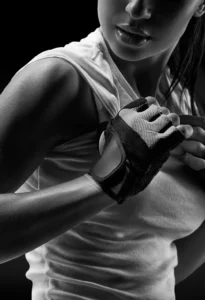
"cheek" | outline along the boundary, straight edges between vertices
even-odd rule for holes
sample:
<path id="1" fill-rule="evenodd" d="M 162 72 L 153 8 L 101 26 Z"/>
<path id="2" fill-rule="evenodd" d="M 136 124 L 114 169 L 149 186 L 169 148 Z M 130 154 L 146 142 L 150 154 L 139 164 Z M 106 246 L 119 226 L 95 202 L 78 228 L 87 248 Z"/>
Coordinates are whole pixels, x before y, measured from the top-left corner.
<path id="1" fill-rule="evenodd" d="M 157 10 L 162 12 L 166 14 L 171 14 L 178 13 L 176 14 L 183 12 L 181 11 L 186 11 L 193 10 L 197 5 L 196 1 L 200 1 L 198 0 L 154 0 L 155 2 L 155 6 Z"/>
<path id="2" fill-rule="evenodd" d="M 98 0 L 98 15 L 101 17 L 105 17 L 105 16 L 110 14 L 110 12 L 114 9 L 115 5 L 115 1 L 117 0 Z"/>
<path id="3" fill-rule="evenodd" d="M 185 20 L 188 18 L 191 18 L 198 5 L 199 0 L 153 0 L 154 2 L 154 8 L 153 6 L 154 11 L 154 15 L 156 15 L 158 20 L 162 22 L 168 22 L 180 19 Z"/>
<path id="4" fill-rule="evenodd" d="M 186 6 L 181 3 L 180 4 L 171 3 L 171 1 L 165 1 L 163 1 L 164 4 L 159 7 L 161 8 L 156 9 L 155 14 L 153 14 L 153 18 L 152 21 L 154 25 L 153 27 L 154 29 L 154 34 L 156 31 L 156 35 L 160 38 L 160 37 L 166 41 L 174 41 L 172 42 L 179 40 L 185 31 L 193 15 L 194 10 L 189 7 L 193 5 Z M 165 2 L 168 3 L 166 7 Z M 180 2 L 180 0 L 176 1 Z M 158 35 L 159 32 L 159 37 Z"/>
<path id="5" fill-rule="evenodd" d="M 160 28 L 164 28 L 159 31 L 158 30 L 159 34 L 155 37 L 154 37 L 153 41 L 156 42 L 155 46 L 159 48 L 157 50 L 160 52 L 167 49 L 174 49 L 177 45 L 179 41 L 185 30 L 184 28 L 180 28 L 180 31 L 179 28 L 175 23 L 174 25 L 170 26 L 167 25 Z"/>
<path id="6" fill-rule="evenodd" d="M 100 24 L 102 24 L 106 25 L 106 22 L 108 25 L 114 23 L 114 20 L 120 16 L 125 14 L 125 9 L 127 1 L 123 0 L 98 0 L 98 17 Z"/>

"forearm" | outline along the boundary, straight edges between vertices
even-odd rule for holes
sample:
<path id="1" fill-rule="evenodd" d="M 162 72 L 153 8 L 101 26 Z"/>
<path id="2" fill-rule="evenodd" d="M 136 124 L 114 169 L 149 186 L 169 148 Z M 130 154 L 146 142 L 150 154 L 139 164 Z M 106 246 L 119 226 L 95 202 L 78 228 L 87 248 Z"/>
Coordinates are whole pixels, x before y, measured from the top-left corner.
<path id="1" fill-rule="evenodd" d="M 205 222 L 204 222 L 197 231 L 196 231 L 189 236 L 183 239 L 176 241 L 175 240 L 176 247 L 177 245 L 178 259 L 178 264 L 176 268 L 175 267 L 175 272 L 176 284 L 177 284 L 185 279 L 200 267 L 205 261 Z"/>
<path id="2" fill-rule="evenodd" d="M 115 204 L 114 200 L 108 197 L 95 182 L 91 180 L 85 175 L 79 178 L 66 183 L 35 192 L 20 194 L 4 194 L 0 195 L 0 234 L 1 238 L 0 249 L 0 264 L 22 255 L 32 250 L 58 236 L 96 214 L 108 206 Z"/>

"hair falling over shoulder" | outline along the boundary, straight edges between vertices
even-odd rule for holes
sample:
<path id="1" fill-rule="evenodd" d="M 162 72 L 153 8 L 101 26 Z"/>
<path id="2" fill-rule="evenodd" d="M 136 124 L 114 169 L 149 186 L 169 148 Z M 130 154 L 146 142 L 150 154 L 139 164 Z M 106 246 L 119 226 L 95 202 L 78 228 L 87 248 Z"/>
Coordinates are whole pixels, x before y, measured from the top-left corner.
<path id="1" fill-rule="evenodd" d="M 191 107 L 193 115 L 197 115 L 194 106 L 194 102 L 196 104 L 201 116 L 205 116 L 205 98 L 199 101 L 194 95 L 198 69 L 201 64 L 205 64 L 205 54 L 204 50 L 205 44 L 205 16 L 203 15 L 202 17 L 198 18 L 193 17 L 190 21 L 184 33 L 175 49 L 172 54 L 168 62 L 171 74 L 173 78 L 171 85 L 165 94 L 165 102 L 167 101 L 171 93 L 179 82 L 182 84 L 182 91 L 180 101 L 182 101 L 182 96 L 184 89 L 188 89 L 191 97 Z"/>

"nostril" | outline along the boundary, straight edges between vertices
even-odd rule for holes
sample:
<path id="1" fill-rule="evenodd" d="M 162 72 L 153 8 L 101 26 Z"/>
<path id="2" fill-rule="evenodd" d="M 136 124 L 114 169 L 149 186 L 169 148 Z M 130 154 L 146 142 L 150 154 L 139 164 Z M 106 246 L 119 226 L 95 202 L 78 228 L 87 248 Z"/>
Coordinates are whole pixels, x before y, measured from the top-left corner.
<path id="1" fill-rule="evenodd" d="M 144 6 L 142 2 L 134 3 L 136 2 L 130 2 L 125 8 L 125 10 L 131 17 L 133 21 L 141 19 L 150 19 L 152 14 L 149 8 Z"/>

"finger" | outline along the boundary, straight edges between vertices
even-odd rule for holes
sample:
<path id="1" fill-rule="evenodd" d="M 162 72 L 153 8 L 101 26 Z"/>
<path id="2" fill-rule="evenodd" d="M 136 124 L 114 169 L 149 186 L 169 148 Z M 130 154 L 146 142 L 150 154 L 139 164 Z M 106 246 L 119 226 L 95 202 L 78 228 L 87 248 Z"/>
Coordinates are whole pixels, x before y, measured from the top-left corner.
<path id="1" fill-rule="evenodd" d="M 186 154 L 182 156 L 182 160 L 186 165 L 195 170 L 196 170 L 196 171 L 205 169 L 205 160 L 201 158 L 196 157 L 189 153 L 186 153 Z"/>
<path id="2" fill-rule="evenodd" d="M 177 130 L 181 132 L 181 133 L 184 137 L 185 139 L 189 138 L 192 134 L 193 132 L 193 128 L 189 125 L 179 125 L 176 127 L 172 126 L 170 126 L 171 122 L 167 124 L 164 128 L 166 128 L 166 132 L 164 129 L 159 132 L 161 133 L 165 133 L 165 135 L 167 134 L 171 134 L 171 132 L 176 130 L 176 128 L 178 129 Z"/>
<path id="3" fill-rule="evenodd" d="M 200 142 L 194 141 L 188 141 L 186 140 L 182 142 L 180 146 L 184 151 L 194 155 L 198 157 L 205 157 L 205 145 Z"/>
<path id="4" fill-rule="evenodd" d="M 179 116 L 175 113 L 171 113 L 167 115 L 172 121 L 172 123 L 174 126 L 178 126 L 180 124 L 180 120 Z"/>
<path id="5" fill-rule="evenodd" d="M 169 153 L 174 149 L 180 145 L 184 139 L 185 138 L 181 132 L 174 126 L 170 126 L 164 133 L 157 134 L 160 136 L 160 140 L 158 144 L 158 147 L 160 144 L 160 148 L 163 144 L 168 150 L 169 148 Z M 158 149 L 158 150 L 160 154 L 160 149 Z"/>
<path id="6" fill-rule="evenodd" d="M 161 109 L 161 108 L 159 105 L 151 104 L 151 106 L 149 106 L 147 101 L 145 98 L 141 98 L 134 101 L 123 107 L 124 108 L 120 110 L 119 115 L 119 116 L 123 117 L 125 115 L 129 114 L 130 116 L 137 113 L 138 115 L 139 116 L 145 120 L 149 121 L 152 117 L 154 117 L 158 116 L 162 114 Z"/>
<path id="7" fill-rule="evenodd" d="M 165 107 L 160 107 L 161 110 L 163 114 L 168 115 L 170 114 L 170 110 Z"/>
<path id="8" fill-rule="evenodd" d="M 158 107 L 160 107 L 160 106 L 157 100 L 153 97 L 149 97 L 145 98 L 141 97 L 131 102 L 122 108 L 123 109 L 132 109 L 138 112 L 142 112 L 147 109 L 150 107 L 148 106 L 154 105 Z"/>
<path id="9" fill-rule="evenodd" d="M 161 116 L 162 115 L 162 111 L 160 106 L 153 104 L 151 104 L 147 109 L 140 112 L 138 110 L 138 112 L 143 119 L 149 121 L 149 122 Z M 167 120 L 167 117 L 166 118 Z"/>
<path id="10" fill-rule="evenodd" d="M 153 104 L 159 106 L 160 106 L 159 103 L 156 98 L 149 96 L 144 98 L 148 100 L 147 101 L 149 105 L 149 106 Z"/>
<path id="11" fill-rule="evenodd" d="M 149 106 L 147 99 L 143 98 L 139 98 L 131 102 L 124 106 L 121 110 L 128 109 L 134 109 L 132 110 L 139 112 L 137 111 L 142 111 L 148 108 Z"/>
<path id="12" fill-rule="evenodd" d="M 158 117 L 154 122 L 154 126 L 156 126 L 156 127 L 159 132 L 159 133 L 163 133 L 168 130 L 171 126 L 175 126 L 175 127 L 179 125 L 180 121 L 179 116 L 177 114 L 173 113 L 168 113 L 167 115 L 163 114 Z M 186 129 L 185 127 L 185 131 L 184 135 L 187 134 Z M 166 109 L 164 108 L 160 108 L 162 111 Z M 182 126 L 186 126 L 188 125 L 184 125 Z"/>
<path id="13" fill-rule="evenodd" d="M 193 140 L 198 141 L 205 144 L 205 130 L 200 127 L 193 127 L 193 133 L 191 137 L 190 136 L 189 140 Z"/>
<path id="14" fill-rule="evenodd" d="M 203 128 L 205 131 L 205 118 L 203 117 L 188 115 L 181 115 L 179 116 L 180 118 L 180 124 L 188 124 L 192 126 L 199 127 Z"/>
<path id="15" fill-rule="evenodd" d="M 154 121 L 158 118 L 163 114 L 165 115 L 169 115 L 170 113 L 170 112 L 167 108 L 163 107 L 160 107 L 159 113 L 155 115 L 149 119 L 149 122 L 153 122 Z"/>
<path id="16" fill-rule="evenodd" d="M 180 156 L 186 153 L 184 150 L 181 146 L 183 142 L 178 146 L 178 147 L 171 151 L 171 155 Z"/>
<path id="17" fill-rule="evenodd" d="M 178 125 L 176 128 L 183 134 L 186 139 L 190 137 L 193 133 L 193 128 L 189 125 Z"/>
<path id="18" fill-rule="evenodd" d="M 160 133 L 164 133 L 170 126 L 178 126 L 180 124 L 180 120 L 178 115 L 174 113 L 169 113 L 171 112 L 167 109 L 163 107 L 161 107 L 161 109 L 164 113 L 165 112 L 166 115 L 169 121 L 170 122 L 167 122 L 165 126 L 161 128 Z"/>
<path id="19" fill-rule="evenodd" d="M 153 129 L 154 127 L 156 131 L 162 134 L 163 133 L 167 132 L 167 130 L 171 127 L 173 127 L 172 131 L 176 129 L 174 127 L 172 121 L 168 116 L 164 114 L 161 114 L 157 116 L 153 122 L 152 120 L 153 125 Z M 171 135 L 171 132 L 170 133 Z"/>

